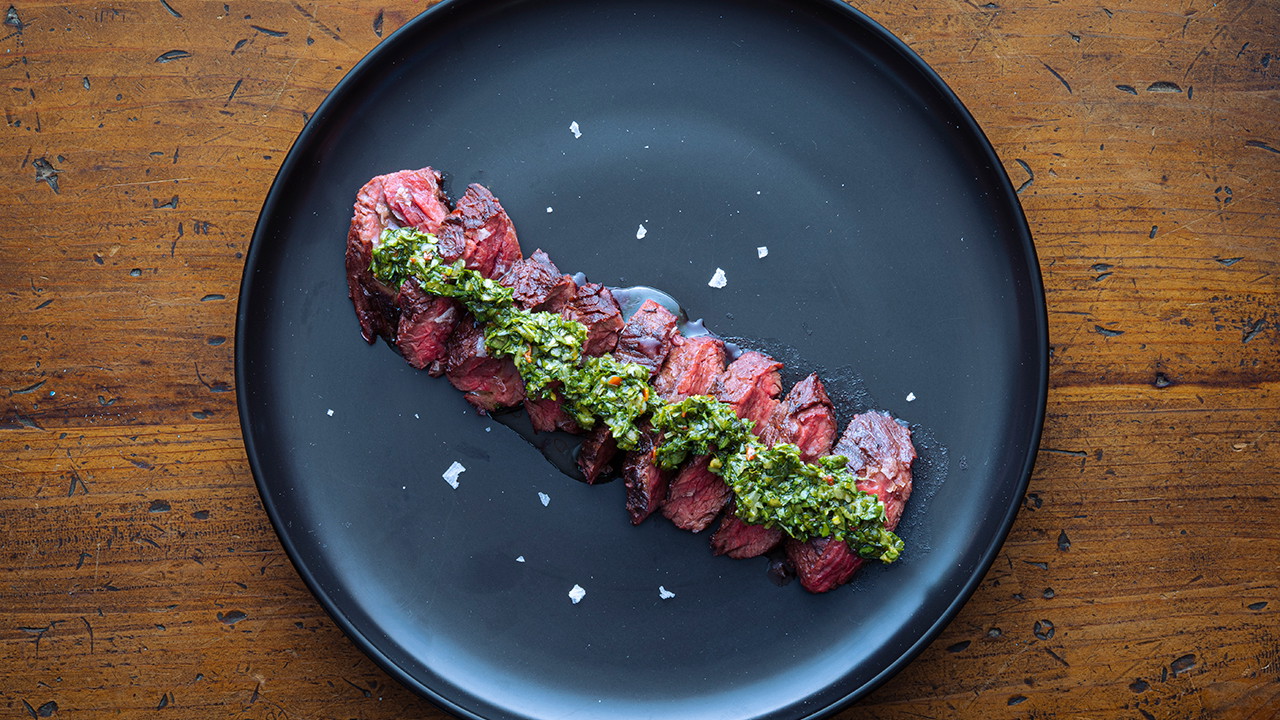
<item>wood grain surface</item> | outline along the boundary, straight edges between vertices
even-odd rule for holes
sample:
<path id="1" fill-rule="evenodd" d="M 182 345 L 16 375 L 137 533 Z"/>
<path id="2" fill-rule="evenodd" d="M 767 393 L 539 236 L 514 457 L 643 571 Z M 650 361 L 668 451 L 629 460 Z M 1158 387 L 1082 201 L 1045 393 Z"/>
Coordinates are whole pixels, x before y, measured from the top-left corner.
<path id="1" fill-rule="evenodd" d="M 234 316 L 243 261 L 262 200 L 291 143 L 331 87 L 379 41 L 426 7 L 423 3 L 134 0 L 91 4 L 12 0 L 0 33 L 0 188 L 0 343 L 0 717 L 441 718 L 446 716 L 387 677 L 333 626 L 286 558 L 259 501 L 242 445 L 233 386 Z M 1052 351 L 1048 413 L 1036 469 L 1012 534 L 971 601 L 919 659 L 840 718 L 1268 718 L 1280 716 L 1280 187 L 1280 3 L 1263 1 L 1149 0 L 880 0 L 861 7 L 908 43 L 954 88 L 988 134 L 1020 194 L 1037 246 L 1047 291 Z"/>

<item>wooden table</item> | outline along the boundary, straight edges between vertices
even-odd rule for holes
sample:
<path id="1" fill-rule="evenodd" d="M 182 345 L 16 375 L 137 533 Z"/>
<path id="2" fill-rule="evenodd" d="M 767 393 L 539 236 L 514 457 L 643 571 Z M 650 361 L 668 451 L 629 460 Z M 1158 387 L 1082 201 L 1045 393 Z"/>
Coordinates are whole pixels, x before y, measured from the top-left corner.
<path id="1" fill-rule="evenodd" d="M 5 13 L 0 59 L 5 119 L 0 165 L 4 359 L 0 416 L 0 703 L 4 717 L 135 717 L 360 718 L 443 717 L 440 712 L 387 677 L 334 627 L 286 559 L 259 501 L 242 446 L 233 385 L 233 325 L 242 263 L 262 199 L 290 144 L 326 93 L 363 54 L 425 7 L 263 1 L 122 0 L 99 5 L 19 0 Z M 879 0 L 864 9 L 919 52 L 959 94 L 988 134 L 1019 191 L 1038 249 L 1048 295 L 1052 355 L 1048 415 L 1035 473 L 1012 534 L 971 601 L 936 641 L 905 670 L 841 718 L 1270 718 L 1280 711 L 1280 242 L 1280 8 L 1273 2 L 1018 0 Z"/>

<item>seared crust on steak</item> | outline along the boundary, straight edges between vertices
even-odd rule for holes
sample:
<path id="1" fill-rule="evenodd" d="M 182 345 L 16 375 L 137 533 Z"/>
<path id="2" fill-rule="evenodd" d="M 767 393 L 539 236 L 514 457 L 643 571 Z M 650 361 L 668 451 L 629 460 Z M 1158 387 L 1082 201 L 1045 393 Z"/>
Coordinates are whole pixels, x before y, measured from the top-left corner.
<path id="1" fill-rule="evenodd" d="M 626 321 L 618 339 L 615 357 L 621 361 L 639 364 L 649 369 L 652 376 L 660 370 L 670 351 L 673 339 L 677 334 L 678 318 L 663 306 L 652 299 L 645 301 Z"/>
<path id="2" fill-rule="evenodd" d="M 526 397 L 523 381 L 513 362 L 508 358 L 495 358 L 488 355 L 482 329 L 468 315 L 455 329 L 449 340 L 444 374 L 453 386 L 464 393 L 467 401 L 485 414 L 500 408 L 518 405 Z"/>
<path id="3" fill-rule="evenodd" d="M 577 321 L 586 327 L 587 333 L 582 352 L 588 356 L 599 356 L 614 350 L 624 324 L 619 307 L 608 288 L 596 283 L 586 283 L 579 287 L 573 296 L 561 309 L 561 315 L 567 319 Z"/>
<path id="4" fill-rule="evenodd" d="M 667 401 L 675 402 L 691 396 L 709 393 L 714 383 L 724 368 L 725 350 L 723 340 L 709 336 L 700 336 L 689 338 L 678 335 L 673 336 L 671 349 L 663 366 L 654 379 L 654 388 L 658 395 Z"/>

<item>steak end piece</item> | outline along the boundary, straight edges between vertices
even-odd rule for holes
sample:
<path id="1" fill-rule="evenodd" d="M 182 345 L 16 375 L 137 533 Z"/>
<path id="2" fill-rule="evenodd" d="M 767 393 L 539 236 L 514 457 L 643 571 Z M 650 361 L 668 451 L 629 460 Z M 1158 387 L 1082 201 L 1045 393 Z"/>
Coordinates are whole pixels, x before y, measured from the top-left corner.
<path id="1" fill-rule="evenodd" d="M 697 533 L 708 527 L 730 500 L 732 492 L 726 483 L 709 469 L 710 455 L 695 457 L 683 465 L 670 484 L 666 499 L 662 506 L 662 513 L 679 528 Z"/>
<path id="2" fill-rule="evenodd" d="M 524 406 L 528 414 L 534 432 L 546 432 L 559 431 L 578 434 L 584 432 L 578 424 L 564 409 L 563 400 L 558 397 L 536 398 L 525 398 Z M 557 391 L 562 385 L 558 381 L 548 386 L 548 390 Z"/>
<path id="3" fill-rule="evenodd" d="M 677 334 L 678 318 L 656 301 L 646 300 L 626 321 L 618 339 L 615 357 L 622 361 L 641 365 L 649 369 L 651 377 L 660 370 L 670 351 L 673 339 Z"/>
<path id="4" fill-rule="evenodd" d="M 422 291 L 415 280 L 411 279 L 402 286 L 398 299 L 399 319 L 396 335 L 396 346 L 409 364 L 418 369 L 427 369 L 433 375 L 437 376 L 442 373 L 449 338 L 465 311 L 454 299 L 430 295 Z"/>
<path id="5" fill-rule="evenodd" d="M 600 423 L 583 439 L 578 451 L 577 464 L 585 479 L 588 484 L 594 484 L 601 477 L 612 471 L 610 464 L 618 449 L 615 441 L 607 425 Z"/>
<path id="6" fill-rule="evenodd" d="M 521 308 L 532 311 L 544 311 L 559 313 L 563 306 L 577 293 L 577 285 L 570 276 L 561 273 L 545 252 L 538 248 L 529 258 L 517 261 L 502 275 L 498 282 L 503 285 L 512 288 L 514 299 Z"/>
<path id="7" fill-rule="evenodd" d="M 440 187 L 441 175 L 430 167 L 412 171 L 406 170 L 371 178 L 358 192 L 348 233 L 345 262 L 349 293 L 365 340 L 371 343 L 380 336 L 389 342 L 394 342 L 399 319 L 397 300 L 398 289 L 390 287 L 375 279 L 369 269 L 373 249 L 380 241 L 381 233 L 389 227 L 414 227 L 428 233 L 436 233 L 449 210 L 446 197 Z"/>
<path id="8" fill-rule="evenodd" d="M 805 589 L 814 593 L 825 593 L 848 582 L 865 561 L 853 552 L 847 543 L 829 538 L 819 537 L 803 542 L 788 537 L 785 543 L 786 554 L 802 584 Z"/>
<path id="9" fill-rule="evenodd" d="M 780 529 L 757 524 L 746 523 L 737 516 L 734 510 L 735 506 L 732 502 L 728 510 L 723 514 L 720 524 L 710 540 L 713 553 L 737 559 L 742 559 L 760 556 L 770 551 L 784 539 L 785 533 Z"/>
<path id="10" fill-rule="evenodd" d="M 708 394 L 719 376 L 724 371 L 725 351 L 723 340 L 709 336 L 686 337 L 675 335 L 672 342 L 672 347 L 662 368 L 654 379 L 654 388 L 660 397 L 670 402 L 676 402 L 690 396 Z"/>
<path id="11" fill-rule="evenodd" d="M 561 309 L 561 314 L 567 319 L 577 321 L 587 328 L 587 336 L 583 346 L 583 355 L 598 356 L 613 351 L 617 344 L 619 336 L 624 324 L 619 307 L 608 288 L 596 283 L 586 283 L 577 288 L 573 296 Z"/>
<path id="12" fill-rule="evenodd" d="M 465 393 L 465 399 L 484 414 L 500 408 L 518 405 L 525 399 L 524 384 L 514 363 L 508 358 L 495 358 L 488 355 L 485 347 L 483 332 L 468 315 L 457 327 L 449 339 L 444 371 L 447 378 L 454 387 Z"/>
<path id="13" fill-rule="evenodd" d="M 626 492 L 626 508 L 633 525 L 638 525 L 659 508 L 668 491 L 668 474 L 658 468 L 655 459 L 656 433 L 650 426 L 642 429 L 639 447 L 626 453 L 622 470 Z"/>
<path id="14" fill-rule="evenodd" d="M 893 530 L 899 522 L 905 505 L 912 491 L 912 464 L 917 455 L 911 440 L 911 431 L 887 413 L 873 411 L 854 416 L 836 445 L 833 452 L 849 457 L 849 468 L 862 478 L 857 483 L 858 489 L 877 495 L 884 504 L 886 516 L 886 528 Z"/>

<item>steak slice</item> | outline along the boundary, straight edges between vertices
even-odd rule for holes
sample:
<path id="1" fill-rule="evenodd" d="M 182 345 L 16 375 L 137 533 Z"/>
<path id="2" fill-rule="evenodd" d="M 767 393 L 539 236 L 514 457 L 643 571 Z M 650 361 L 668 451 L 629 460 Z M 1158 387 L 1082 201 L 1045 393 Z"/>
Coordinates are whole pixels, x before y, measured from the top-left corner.
<path id="1" fill-rule="evenodd" d="M 636 450 L 626 453 L 622 471 L 626 492 L 626 508 L 633 525 L 640 524 L 659 507 L 667 494 L 668 486 L 668 474 L 659 469 L 654 459 L 657 442 L 656 432 L 647 424 L 641 431 L 640 444 Z"/>
<path id="2" fill-rule="evenodd" d="M 651 377 L 660 370 L 670 351 L 673 339 L 677 334 L 678 318 L 660 304 L 653 300 L 647 300 L 626 320 L 618 339 L 615 357 L 622 361 L 641 365 L 649 369 Z"/>
<path id="3" fill-rule="evenodd" d="M 797 444 L 803 461 L 810 462 L 829 454 L 836 432 L 834 408 L 818 376 L 812 374 L 792 387 L 784 399 L 774 410 L 761 435 L 762 440 L 769 445 L 786 442 Z M 755 557 L 771 550 L 783 540 L 785 534 L 781 529 L 743 522 L 731 507 L 724 515 L 711 541 L 713 552 L 735 558 Z"/>
<path id="4" fill-rule="evenodd" d="M 400 312 L 396 300 L 398 289 L 390 287 L 375 279 L 369 269 L 373 249 L 380 241 L 381 232 L 389 227 L 414 227 L 425 232 L 436 233 L 449 210 L 445 196 L 439 185 L 441 175 L 430 167 L 412 171 L 405 170 L 372 178 L 358 191 L 348 235 L 345 264 L 349 293 L 365 340 L 371 344 L 379 335 L 389 342 L 394 342 Z"/>
<path id="5" fill-rule="evenodd" d="M 532 311 L 546 311 L 559 313 L 564 304 L 576 294 L 577 286 L 572 277 L 562 274 L 544 251 L 538 249 L 528 258 L 517 261 L 502 275 L 498 282 L 512 289 L 515 301 L 521 308 Z"/>
<path id="6" fill-rule="evenodd" d="M 664 364 L 654 380 L 654 388 L 660 397 L 673 402 L 695 395 L 709 394 L 715 381 L 724 369 L 725 351 L 723 340 L 709 336 L 700 336 L 687 338 L 677 334 L 672 337 L 672 346 Z"/>
<path id="7" fill-rule="evenodd" d="M 576 421 L 564 410 L 563 401 L 558 395 L 559 390 L 563 385 L 559 382 L 553 382 L 546 388 L 555 395 L 544 398 L 526 398 L 524 404 L 533 428 L 536 432 L 543 432 L 560 431 L 578 434 L 584 432 Z"/>
<path id="8" fill-rule="evenodd" d="M 466 266 L 490 278 L 499 278 L 522 257 L 514 225 L 498 201 L 489 190 L 479 184 L 471 184 L 440 227 L 438 247 L 441 258 L 448 263 L 460 258 L 464 259 Z"/>
<path id="9" fill-rule="evenodd" d="M 761 435 L 766 444 L 791 443 L 800 447 L 800 458 L 806 462 L 813 462 L 829 453 L 837 432 L 834 409 L 822 383 L 816 374 L 812 374 L 795 385 L 773 412 Z"/>
<path id="10" fill-rule="evenodd" d="M 619 307 L 608 288 L 596 283 L 586 283 L 578 287 L 574 294 L 561 309 L 561 315 L 567 319 L 576 321 L 586 326 L 587 334 L 583 347 L 583 355 L 598 356 L 614 350 L 624 324 Z"/>
<path id="11" fill-rule="evenodd" d="M 503 407 L 515 406 L 525 399 L 524 384 L 513 362 L 508 358 L 497 358 L 489 356 L 485 347 L 483 331 L 468 315 L 455 329 L 448 341 L 444 371 L 447 378 L 454 387 L 465 393 L 465 399 L 484 414 Z"/>
<path id="12" fill-rule="evenodd" d="M 912 489 L 912 464 L 917 455 L 911 440 L 911 431 L 887 413 L 874 411 L 860 414 L 852 418 L 844 433 L 836 444 L 834 451 L 849 458 L 849 468 L 864 479 L 859 479 L 856 485 L 859 489 L 876 495 L 884 503 L 887 529 L 892 530 L 897 526 Z"/>
<path id="13" fill-rule="evenodd" d="M 897 525 L 912 488 L 911 464 L 917 455 L 910 439 L 910 430 L 884 412 L 866 412 L 853 417 L 833 450 L 849 458 L 849 467 L 861 477 L 856 484 L 859 489 L 876 495 L 885 504 L 886 528 L 892 531 Z M 848 581 L 864 562 L 846 543 L 833 541 L 828 538 L 814 538 L 804 543 L 788 538 L 786 545 L 787 555 L 795 567 L 802 585 L 811 592 L 826 592 Z"/>
<path id="14" fill-rule="evenodd" d="M 800 542 L 792 538 L 787 538 L 785 545 L 787 557 L 793 566 L 803 587 L 810 592 L 817 593 L 827 592 L 847 582 L 862 565 L 865 561 L 851 550 L 847 543 L 826 537 L 817 537 L 805 542 Z"/>
<path id="15" fill-rule="evenodd" d="M 666 499 L 662 506 L 663 515 L 672 521 L 677 527 L 697 533 L 708 527 L 730 500 L 732 492 L 728 485 L 709 469 L 710 454 L 693 458 L 684 464 L 671 482 Z"/>
<path id="16" fill-rule="evenodd" d="M 731 362 L 726 370 L 715 380 L 714 393 L 717 399 L 728 404 L 738 416 L 755 423 L 754 431 L 759 436 L 778 402 L 777 397 L 781 389 L 780 369 L 783 364 L 757 352 L 748 350 Z M 733 492 L 724 481 L 709 470 L 710 456 L 701 456 L 686 463 L 672 481 L 667 499 L 663 507 L 663 514 L 680 528 L 697 532 L 707 528 L 730 500 Z"/>
<path id="17" fill-rule="evenodd" d="M 442 372 L 449 337 L 465 311 L 458 302 L 453 299 L 431 295 L 421 290 L 415 279 L 410 279 L 402 287 L 397 300 L 399 318 L 396 336 L 396 346 L 406 360 L 416 369 L 427 369 L 432 376 L 439 376 Z"/>
<path id="18" fill-rule="evenodd" d="M 617 445 L 607 425 L 600 422 L 583 440 L 578 450 L 577 464 L 585 479 L 588 484 L 593 484 L 603 475 L 611 471 L 610 463 L 617 452 Z"/>

